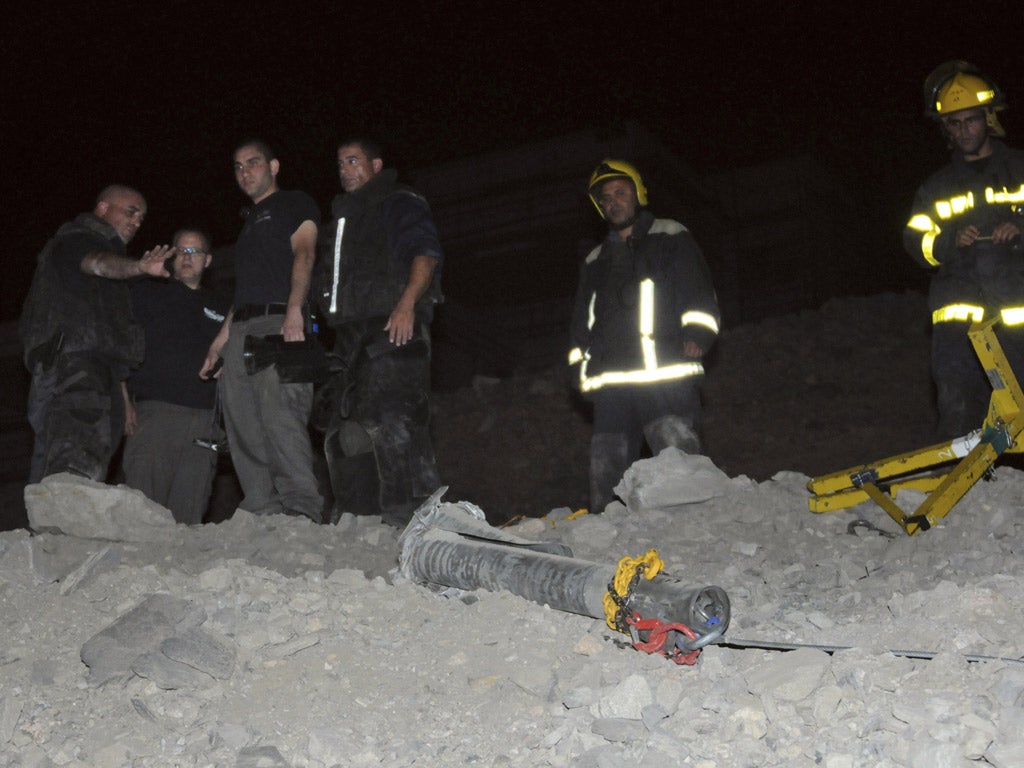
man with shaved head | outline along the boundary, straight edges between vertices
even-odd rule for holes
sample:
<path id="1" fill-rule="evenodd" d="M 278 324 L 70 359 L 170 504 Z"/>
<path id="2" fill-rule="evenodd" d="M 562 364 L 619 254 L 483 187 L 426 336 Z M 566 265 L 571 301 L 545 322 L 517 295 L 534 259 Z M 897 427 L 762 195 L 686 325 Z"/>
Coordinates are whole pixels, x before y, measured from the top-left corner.
<path id="1" fill-rule="evenodd" d="M 127 280 L 144 275 L 168 276 L 164 261 L 175 253 L 167 244 L 147 251 L 138 259 L 128 257 L 126 247 L 140 228 L 148 209 L 139 191 L 123 185 L 110 185 L 100 192 L 92 210 L 62 225 L 40 253 L 32 283 L 19 324 L 19 335 L 24 347 L 26 365 L 32 375 L 27 415 L 36 435 L 29 480 L 32 484 L 53 473 L 66 472 L 103 481 L 124 429 L 125 413 L 120 384 L 143 358 L 143 334 L 132 318 Z"/>

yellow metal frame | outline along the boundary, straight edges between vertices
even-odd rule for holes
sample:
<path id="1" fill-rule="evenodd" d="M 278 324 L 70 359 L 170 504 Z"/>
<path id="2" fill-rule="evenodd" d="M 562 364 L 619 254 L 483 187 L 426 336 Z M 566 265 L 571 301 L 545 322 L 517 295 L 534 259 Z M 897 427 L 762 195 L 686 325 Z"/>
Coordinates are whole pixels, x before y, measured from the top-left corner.
<path id="1" fill-rule="evenodd" d="M 980 428 L 960 438 L 810 480 L 807 487 L 813 495 L 808 504 L 813 513 L 825 513 L 853 506 L 867 500 L 875 501 L 909 536 L 928 529 L 946 516 L 971 487 L 988 472 L 998 457 L 1004 453 L 1024 453 L 1024 447 L 1016 441 L 1024 427 L 1024 395 L 995 334 L 995 326 L 1000 322 L 998 318 L 971 325 L 969 336 L 993 388 L 986 419 Z M 905 513 L 893 500 L 901 489 L 913 489 L 927 494 L 926 500 L 910 514 Z M 942 465 L 956 464 L 943 470 Z"/>

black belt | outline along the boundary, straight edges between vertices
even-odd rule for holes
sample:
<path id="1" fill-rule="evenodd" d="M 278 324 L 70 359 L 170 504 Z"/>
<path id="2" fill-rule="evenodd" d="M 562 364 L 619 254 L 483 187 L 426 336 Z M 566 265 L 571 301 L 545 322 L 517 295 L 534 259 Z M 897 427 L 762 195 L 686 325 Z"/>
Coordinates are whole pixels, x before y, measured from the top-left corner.
<path id="1" fill-rule="evenodd" d="M 287 308 L 287 304 L 283 303 L 271 303 L 267 304 L 246 304 L 234 311 L 232 321 L 242 322 L 257 317 L 272 315 L 281 315 L 286 314 Z"/>

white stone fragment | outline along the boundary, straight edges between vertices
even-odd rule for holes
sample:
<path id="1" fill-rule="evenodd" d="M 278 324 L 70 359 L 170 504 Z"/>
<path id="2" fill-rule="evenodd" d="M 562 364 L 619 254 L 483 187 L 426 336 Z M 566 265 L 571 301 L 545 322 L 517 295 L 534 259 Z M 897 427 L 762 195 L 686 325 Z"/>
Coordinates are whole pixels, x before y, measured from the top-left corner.
<path id="1" fill-rule="evenodd" d="M 620 718 L 636 720 L 641 720 L 644 708 L 653 703 L 653 695 L 648 680 L 643 676 L 635 674 L 628 677 L 620 683 L 607 691 L 601 698 L 596 707 L 596 715 L 603 718 Z"/>
<path id="2" fill-rule="evenodd" d="M 753 693 L 758 695 L 769 694 L 777 700 L 793 702 L 803 700 L 818 686 L 830 662 L 829 655 L 816 649 L 801 648 L 790 652 L 776 654 L 764 665 L 748 674 L 746 678 L 748 689 Z"/>
<path id="3" fill-rule="evenodd" d="M 30 524 L 35 530 L 55 528 L 66 534 L 83 538 L 97 538 L 118 541 L 147 542 L 174 541 L 177 526 L 169 510 L 146 497 L 141 492 L 123 485 L 111 486 L 67 473 L 59 473 L 44 478 L 40 483 L 26 486 L 24 496 Z"/>
<path id="4" fill-rule="evenodd" d="M 676 448 L 665 448 L 658 456 L 637 462 L 630 467 L 614 490 L 618 496 L 626 501 L 627 508 L 633 512 L 652 509 L 671 508 L 703 502 L 726 493 L 729 486 L 729 477 L 715 466 L 708 457 L 700 455 L 689 455 Z"/>

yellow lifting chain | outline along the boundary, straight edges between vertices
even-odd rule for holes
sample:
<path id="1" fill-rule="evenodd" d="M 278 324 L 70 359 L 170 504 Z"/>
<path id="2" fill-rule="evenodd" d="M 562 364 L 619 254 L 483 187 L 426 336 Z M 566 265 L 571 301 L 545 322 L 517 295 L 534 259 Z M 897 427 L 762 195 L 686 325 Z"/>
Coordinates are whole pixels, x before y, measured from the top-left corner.
<path id="1" fill-rule="evenodd" d="M 626 556 L 620 559 L 616 572 L 603 599 L 606 621 L 609 627 L 624 633 L 629 633 L 625 612 L 631 597 L 642 575 L 650 581 L 664 568 L 664 562 L 654 548 L 641 557 L 637 558 Z"/>

